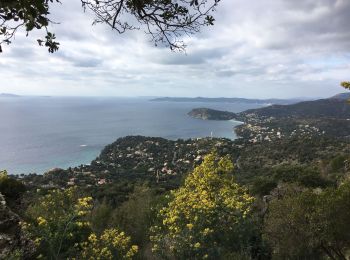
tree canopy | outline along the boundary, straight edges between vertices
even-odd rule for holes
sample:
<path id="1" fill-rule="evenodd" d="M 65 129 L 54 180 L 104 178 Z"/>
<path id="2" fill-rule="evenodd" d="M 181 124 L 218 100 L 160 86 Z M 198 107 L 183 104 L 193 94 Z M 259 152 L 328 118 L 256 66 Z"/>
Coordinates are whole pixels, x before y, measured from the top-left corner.
<path id="1" fill-rule="evenodd" d="M 48 16 L 49 14 L 49 4 L 55 2 L 59 2 L 59 0 L 4 0 L 0 2 L 0 52 L 2 52 L 1 44 L 10 44 L 15 36 L 16 32 L 21 28 L 24 27 L 27 34 L 31 31 L 35 29 L 41 30 L 45 28 L 46 32 L 45 40 L 39 39 L 38 40 L 39 45 L 43 45 L 47 47 L 49 52 L 53 52 L 58 51 L 59 43 L 55 41 L 55 34 L 48 31 L 48 27 L 51 22 Z"/>
<path id="2" fill-rule="evenodd" d="M 297 190 L 290 192 L 281 199 L 278 199 L 271 202 L 268 213 L 265 219 L 265 225 L 264 227 L 265 237 L 274 249 L 273 255 L 278 259 L 323 259 L 327 257 L 330 259 L 347 259 L 347 253 L 350 247 L 350 184 L 347 180 L 337 188 L 330 188 L 323 190 L 308 190 L 301 192 Z"/>
<path id="3" fill-rule="evenodd" d="M 341 82 L 341 86 L 347 89 L 350 89 L 350 81 L 343 81 L 345 82 Z"/>
<path id="4" fill-rule="evenodd" d="M 103 23 L 107 25 L 120 34 L 130 30 L 142 29 L 148 34 L 155 45 L 162 44 L 174 51 L 184 51 L 186 46 L 181 37 L 185 35 L 190 35 L 198 32 L 202 26 L 213 25 L 215 20 L 211 13 L 215 8 L 220 0 L 80 0 L 83 8 L 91 10 L 95 15 L 94 24 Z M 1 45 L 11 43 L 18 29 L 24 27 L 27 34 L 35 29 L 47 31 L 44 39 L 38 39 L 39 45 L 46 46 L 51 53 L 57 51 L 59 47 L 55 34 L 48 30 L 49 25 L 54 22 L 50 20 L 49 15 L 53 3 L 60 3 L 60 0 L 2 0 L 0 3 L 0 52 L 2 51 Z"/>

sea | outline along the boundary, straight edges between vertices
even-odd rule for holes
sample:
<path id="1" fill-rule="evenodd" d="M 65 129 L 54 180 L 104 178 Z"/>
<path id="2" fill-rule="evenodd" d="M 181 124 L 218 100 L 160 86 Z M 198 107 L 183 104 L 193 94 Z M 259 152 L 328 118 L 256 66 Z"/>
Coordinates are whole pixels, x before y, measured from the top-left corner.
<path id="1" fill-rule="evenodd" d="M 156 102 L 146 98 L 79 97 L 0 97 L 0 170 L 6 170 L 11 174 L 34 173 L 41 174 L 53 168 L 66 168 L 89 163 L 98 156 L 104 146 L 113 142 L 118 138 L 131 135 L 140 135 L 166 138 L 171 140 L 213 136 L 233 139 L 237 138 L 233 130 L 241 122 L 229 121 L 208 121 L 191 118 L 186 114 L 193 108 L 204 107 L 234 112 L 238 112 L 253 108 L 262 107 L 258 104 L 236 103 Z"/>

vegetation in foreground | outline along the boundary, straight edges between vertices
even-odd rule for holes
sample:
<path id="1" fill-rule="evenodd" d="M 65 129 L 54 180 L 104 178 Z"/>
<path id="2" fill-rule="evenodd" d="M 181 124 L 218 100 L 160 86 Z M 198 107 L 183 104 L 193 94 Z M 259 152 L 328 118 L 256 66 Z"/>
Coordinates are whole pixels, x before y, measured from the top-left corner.
<path id="1" fill-rule="evenodd" d="M 215 259 L 350 259 L 350 200 L 349 131 L 347 126 L 335 125 L 336 131 L 324 133 L 322 127 L 331 128 L 333 118 L 322 118 L 319 128 L 311 124 L 315 118 L 276 118 L 277 121 L 251 117 L 255 125 L 246 130 L 247 134 L 236 140 L 211 138 L 170 141 L 161 138 L 131 137 L 122 138 L 105 148 L 99 157 L 89 165 L 51 171 L 43 175 L 9 176 L 3 171 L 0 176 L 0 212 L 1 258 L 9 259 Z"/>
<path id="2" fill-rule="evenodd" d="M 8 206 L 14 211 L 19 208 L 26 208 L 25 213 L 20 214 L 21 220 L 17 223 L 34 248 L 29 254 L 24 245 L 18 245 L 1 257 L 16 259 L 26 258 L 53 259 L 291 259 L 345 259 L 349 258 L 350 232 L 350 182 L 344 173 L 336 182 L 330 182 L 314 169 L 286 167 L 276 168 L 270 176 L 254 178 L 245 185 L 238 184 L 237 172 L 234 168 L 230 156 L 220 156 L 213 151 L 187 176 L 179 187 L 170 192 L 166 191 L 161 192 L 146 183 L 135 185 L 125 201 L 117 205 L 106 198 L 98 200 L 91 191 L 73 187 L 62 189 L 32 190 L 26 191 L 24 185 L 8 176 L 4 171 L 1 175 L 0 182 L 1 192 L 5 193 L 6 205 L 2 205 L 1 212 L 11 211 Z M 329 162 L 333 170 L 343 171 L 345 157 L 338 157 Z M 298 175 L 300 182 L 293 179 L 292 175 Z M 275 180 L 277 185 L 269 184 Z"/>

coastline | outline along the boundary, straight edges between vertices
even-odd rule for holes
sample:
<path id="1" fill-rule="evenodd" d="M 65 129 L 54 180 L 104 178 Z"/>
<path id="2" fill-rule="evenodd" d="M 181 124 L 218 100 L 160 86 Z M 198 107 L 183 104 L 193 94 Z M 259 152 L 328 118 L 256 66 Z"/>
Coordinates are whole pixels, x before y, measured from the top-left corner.
<path id="1" fill-rule="evenodd" d="M 90 147 L 88 145 L 84 146 L 79 146 L 80 150 L 77 154 L 78 160 L 73 162 L 59 161 L 53 162 L 47 167 L 41 167 L 36 169 L 32 166 L 26 165 L 21 166 L 21 170 L 14 170 L 10 168 L 4 169 L 1 168 L 0 170 L 6 170 L 10 173 L 8 174 L 17 176 L 34 174 L 39 175 L 43 175 L 46 173 L 56 169 L 64 170 L 65 171 L 70 168 L 74 168 L 84 166 L 90 166 L 103 152 L 106 148 L 121 140 L 132 138 L 143 138 L 147 140 L 155 138 L 158 139 L 162 139 L 168 142 L 179 142 L 183 140 L 185 141 L 194 142 L 210 139 L 216 140 L 223 139 L 227 139 L 233 142 L 237 139 L 240 138 L 235 131 L 236 127 L 238 127 L 243 124 L 236 124 L 239 122 L 235 120 L 236 125 L 232 127 L 232 137 L 228 137 L 210 136 L 211 135 L 194 137 L 184 138 L 178 138 L 174 139 L 163 137 L 156 136 L 134 135 L 127 135 L 122 137 L 118 137 L 115 141 L 105 145 L 97 150 L 96 148 Z M 89 150 L 84 150 L 89 147 Z"/>
<path id="2" fill-rule="evenodd" d="M 4 122 L 0 126 L 0 145 L 2 149 L 0 153 L 0 167 L 16 174 L 36 172 L 41 173 L 55 167 L 65 168 L 74 165 L 88 163 L 99 155 L 104 146 L 113 142 L 117 139 L 129 135 L 158 136 L 172 140 L 202 137 L 210 137 L 213 131 L 213 137 L 224 137 L 233 140 L 237 137 L 231 128 L 241 123 L 224 121 L 218 122 L 195 120 L 187 116 L 187 112 L 197 105 L 192 103 L 181 104 L 174 102 L 169 103 L 157 102 L 151 102 L 137 99 L 65 98 L 51 98 L 21 97 L 20 99 L 14 98 L 2 105 L 7 109 L 0 110 L 0 115 Z M 219 103 L 213 106 L 217 109 L 227 109 L 237 112 L 256 107 L 249 104 L 236 105 L 232 104 L 228 105 Z M 213 105 L 204 103 L 204 106 Z M 41 113 L 44 107 L 46 112 Z M 24 111 L 18 114 L 17 111 Z"/>
<path id="3" fill-rule="evenodd" d="M 233 140 L 235 140 L 243 138 L 243 136 L 239 135 L 238 131 L 237 133 L 238 128 L 244 126 L 246 123 L 245 122 L 233 119 L 229 120 L 229 121 L 238 124 L 233 127 L 233 131 L 237 138 Z"/>
<path id="4" fill-rule="evenodd" d="M 231 122 L 238 123 L 240 125 L 245 124 L 245 122 L 233 119 L 229 119 L 231 120 L 227 120 Z M 238 125 L 237 124 L 237 126 L 238 126 Z"/>

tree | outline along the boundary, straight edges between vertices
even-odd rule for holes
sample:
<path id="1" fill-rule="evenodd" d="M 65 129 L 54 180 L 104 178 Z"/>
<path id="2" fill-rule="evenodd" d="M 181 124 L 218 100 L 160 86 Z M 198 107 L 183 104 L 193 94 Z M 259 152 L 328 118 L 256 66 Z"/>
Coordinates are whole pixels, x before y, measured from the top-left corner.
<path id="1" fill-rule="evenodd" d="M 342 81 L 340 85 L 344 88 L 350 90 L 350 81 L 344 81 L 343 83 Z M 347 101 L 350 102 L 350 100 Z"/>
<path id="2" fill-rule="evenodd" d="M 291 187 L 292 191 L 291 193 L 290 189 L 283 199 L 273 201 L 269 206 L 267 216 L 265 217 L 264 236 L 273 249 L 273 256 L 277 259 L 316 259 L 320 257 L 320 251 L 317 245 L 317 239 L 313 230 L 314 226 L 311 224 L 312 220 L 311 214 L 314 209 L 315 194 L 311 192 L 305 192 L 301 194 L 298 194 L 298 188 L 294 191 Z"/>
<path id="3" fill-rule="evenodd" d="M 169 203 L 161 209 L 158 215 L 159 223 L 151 228 L 152 235 L 150 240 L 154 243 L 153 251 L 169 256 L 174 256 L 179 259 L 207 258 L 216 259 L 225 255 L 233 257 L 234 254 L 244 252 L 247 241 L 247 225 L 245 225 L 248 221 L 253 199 L 247 192 L 246 189 L 240 186 L 236 183 L 232 174 L 233 168 L 233 164 L 228 157 L 219 158 L 214 152 L 206 156 L 203 163 L 199 166 L 187 177 L 183 186 L 172 193 Z"/>
<path id="4" fill-rule="evenodd" d="M 297 191 L 289 193 L 279 200 L 274 200 L 269 206 L 268 213 L 265 219 L 265 225 L 264 229 L 265 237 L 273 248 L 274 256 L 278 259 L 321 259 L 326 258 L 344 260 L 346 259 L 346 253 L 350 248 L 350 181 L 341 185 L 337 188 L 330 188 L 320 192 L 315 192 L 311 190 L 307 190 L 301 193 Z"/>
<path id="5" fill-rule="evenodd" d="M 346 160 L 349 159 L 344 155 L 340 154 L 333 158 L 330 163 L 331 170 L 334 172 L 338 172 L 344 169 L 344 168 L 346 164 Z"/>
<path id="6" fill-rule="evenodd" d="M 332 259 L 340 259 L 342 260 L 349 259 L 350 239 L 350 181 L 341 184 L 337 189 L 328 189 L 321 193 L 317 198 L 316 204 L 317 206 L 317 210 L 314 218 L 317 224 L 316 229 L 320 231 L 317 233 L 320 241 L 320 245 L 325 254 Z"/>
<path id="7" fill-rule="evenodd" d="M 149 229 L 152 221 L 152 206 L 154 206 L 155 200 L 155 192 L 153 191 L 145 185 L 139 185 L 134 187 L 134 192 L 130 195 L 128 200 L 126 201 L 119 207 L 114 210 L 112 218 L 110 220 L 111 224 L 120 228 L 132 236 L 134 242 L 142 247 L 148 242 L 149 233 Z"/>
<path id="8" fill-rule="evenodd" d="M 350 89 L 350 82 L 346 81 L 342 82 L 341 81 L 341 86 L 347 89 Z"/>
<path id="9" fill-rule="evenodd" d="M 89 218 L 91 223 L 91 227 L 95 234 L 102 234 L 105 229 L 109 226 L 111 215 L 113 211 L 113 207 L 112 207 L 107 203 L 106 199 L 103 199 L 102 203 L 97 203 L 99 204 L 95 205 L 91 212 L 91 214 Z"/>
<path id="10" fill-rule="evenodd" d="M 57 51 L 59 46 L 59 43 L 55 41 L 55 34 L 51 33 L 47 29 L 51 21 L 48 17 L 49 13 L 49 4 L 55 2 L 59 2 L 59 0 L 36 0 L 32 1 L 24 0 L 2 0 L 0 3 L 0 52 L 2 52 L 1 44 L 10 44 L 16 33 L 19 28 L 25 27 L 27 34 L 34 29 L 39 29 L 37 30 L 45 29 L 47 33 L 45 40 L 39 39 L 38 41 L 39 45 L 45 45 L 50 53 Z"/>
<path id="11" fill-rule="evenodd" d="M 1 193 L 6 196 L 5 197 L 8 203 L 10 199 L 14 201 L 20 198 L 21 194 L 23 194 L 24 193 L 26 189 L 25 185 L 21 182 L 9 177 L 7 173 L 7 171 L 0 171 L 0 193 Z"/>
<path id="12" fill-rule="evenodd" d="M 174 51 L 184 51 L 185 45 L 181 38 L 184 35 L 190 35 L 198 32 L 202 26 L 213 25 L 215 20 L 210 13 L 214 10 L 220 0 L 107 0 L 81 0 L 83 8 L 91 10 L 95 15 L 94 24 L 101 23 L 105 23 L 118 33 L 124 33 L 125 31 L 139 29 L 143 28 L 155 44 L 164 44 Z M 50 5 L 53 3 L 59 3 L 59 0 L 2 0 L 0 3 L 0 38 L 0 53 L 1 51 L 1 44 L 10 44 L 18 29 L 24 26 L 27 34 L 34 29 L 45 29 L 47 33 L 44 40 L 39 39 L 38 43 L 47 47 L 50 53 L 58 50 L 59 44 L 56 40 L 55 34 L 48 31 L 48 25 L 53 22 L 49 18 Z"/>

